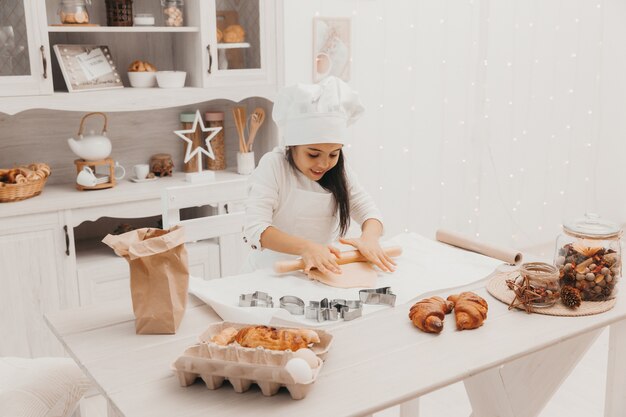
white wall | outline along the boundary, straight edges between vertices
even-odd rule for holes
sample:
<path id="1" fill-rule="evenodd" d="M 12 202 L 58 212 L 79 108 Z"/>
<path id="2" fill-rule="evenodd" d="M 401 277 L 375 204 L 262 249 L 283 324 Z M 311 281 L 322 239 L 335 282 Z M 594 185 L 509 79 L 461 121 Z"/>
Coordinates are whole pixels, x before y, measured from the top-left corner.
<path id="1" fill-rule="evenodd" d="M 622 162 L 626 151 L 626 81 L 626 63 L 623 42 L 626 37 L 626 2 L 616 0 L 354 0 L 285 1 L 285 40 L 286 84 L 311 81 L 312 17 L 352 17 L 352 86 L 359 91 L 367 110 L 353 130 L 354 138 L 347 153 L 360 178 L 382 208 L 390 235 L 409 229 L 431 237 L 439 226 L 452 228 L 503 244 L 525 247 L 554 240 L 562 223 L 592 210 L 620 224 L 626 220 Z"/>

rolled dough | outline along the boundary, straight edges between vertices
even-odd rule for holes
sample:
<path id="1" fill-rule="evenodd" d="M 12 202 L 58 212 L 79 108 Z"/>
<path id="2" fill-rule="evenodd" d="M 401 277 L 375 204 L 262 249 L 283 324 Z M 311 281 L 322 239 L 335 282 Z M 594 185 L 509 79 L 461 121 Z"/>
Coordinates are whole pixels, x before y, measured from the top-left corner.
<path id="1" fill-rule="evenodd" d="M 317 280 L 327 285 L 340 288 L 374 288 L 376 284 L 376 280 L 378 275 L 371 263 L 367 262 L 355 262 L 341 265 L 342 274 L 332 274 L 334 273 L 324 274 L 317 269 L 313 269 L 308 273 L 309 278 Z"/>

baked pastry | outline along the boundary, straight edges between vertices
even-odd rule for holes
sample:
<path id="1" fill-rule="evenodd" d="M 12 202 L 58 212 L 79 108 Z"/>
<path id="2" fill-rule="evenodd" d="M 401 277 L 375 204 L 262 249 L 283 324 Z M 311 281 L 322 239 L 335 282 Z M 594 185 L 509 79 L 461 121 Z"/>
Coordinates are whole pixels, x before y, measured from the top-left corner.
<path id="1" fill-rule="evenodd" d="M 409 317 L 415 326 L 421 330 L 428 333 L 440 333 L 443 328 L 443 322 L 445 315 L 451 312 L 454 304 L 439 297 L 435 296 L 426 299 L 420 300 L 412 306 L 409 313 Z"/>
<path id="2" fill-rule="evenodd" d="M 212 337 L 211 341 L 219 345 L 225 346 L 233 342 L 238 332 L 238 330 L 233 327 L 229 327 L 223 329 L 220 333 Z"/>
<path id="3" fill-rule="evenodd" d="M 234 25 L 230 25 L 224 29 L 223 34 L 223 41 L 226 43 L 237 43 L 244 42 L 245 38 L 245 31 L 242 26 L 235 24 Z"/>
<path id="4" fill-rule="evenodd" d="M 288 350 L 296 351 L 302 348 L 306 348 L 311 344 L 320 342 L 319 336 L 315 331 L 307 329 L 278 329 L 266 326 L 250 326 L 237 330 L 231 327 L 223 329 L 220 333 L 213 337 L 211 341 L 220 345 L 226 345 L 236 342 L 243 347 L 248 347 L 252 348 L 261 347 L 272 350 Z"/>
<path id="5" fill-rule="evenodd" d="M 36 181 L 47 178 L 51 173 L 50 167 L 44 163 L 37 163 L 27 166 L 23 166 L 10 169 L 0 169 L 0 183 L 4 185 L 9 184 L 23 184 Z"/>
<path id="6" fill-rule="evenodd" d="M 223 38 L 223 32 L 219 29 L 217 29 L 216 33 L 217 41 L 218 43 L 222 42 Z"/>
<path id="7" fill-rule="evenodd" d="M 128 69 L 129 72 L 156 72 L 157 68 L 153 65 L 147 61 L 136 60 L 131 63 L 131 64 Z"/>
<path id="8" fill-rule="evenodd" d="M 454 303 L 454 307 L 457 329 L 459 330 L 479 328 L 487 317 L 488 305 L 486 301 L 475 293 L 469 292 L 463 292 L 456 295 L 451 295 L 446 299 Z"/>

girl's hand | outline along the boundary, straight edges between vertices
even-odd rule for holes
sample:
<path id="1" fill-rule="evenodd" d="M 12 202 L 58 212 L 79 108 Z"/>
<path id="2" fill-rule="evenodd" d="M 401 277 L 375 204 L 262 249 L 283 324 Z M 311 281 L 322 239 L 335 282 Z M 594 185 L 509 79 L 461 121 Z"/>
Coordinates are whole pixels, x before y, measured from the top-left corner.
<path id="1" fill-rule="evenodd" d="M 342 273 L 341 269 L 336 261 L 341 255 L 341 253 L 339 249 L 331 245 L 323 245 L 312 242 L 309 242 L 301 254 L 302 259 L 305 265 L 304 272 L 308 274 L 312 268 L 316 268 L 321 272 L 325 274 L 331 273 L 340 274 Z"/>
<path id="2" fill-rule="evenodd" d="M 391 257 L 388 256 L 381 247 L 377 238 L 368 238 L 361 236 L 360 238 L 346 239 L 343 238 L 339 239 L 340 243 L 350 245 L 354 247 L 370 262 L 376 265 L 382 270 L 386 272 L 394 272 L 396 264 Z"/>

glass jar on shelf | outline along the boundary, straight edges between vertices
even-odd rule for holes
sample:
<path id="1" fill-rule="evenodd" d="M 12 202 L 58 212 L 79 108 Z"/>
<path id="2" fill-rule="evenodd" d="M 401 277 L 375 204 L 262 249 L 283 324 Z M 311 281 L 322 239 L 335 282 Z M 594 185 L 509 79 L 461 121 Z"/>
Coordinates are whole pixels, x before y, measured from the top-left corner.
<path id="1" fill-rule="evenodd" d="M 62 24 L 89 24 L 89 14 L 87 10 L 87 5 L 91 5 L 91 0 L 61 0 L 59 6 L 58 13 Z"/>
<path id="2" fill-rule="evenodd" d="M 582 301 L 603 301 L 614 297 L 617 292 L 615 287 L 621 276 L 621 247 L 620 240 L 623 230 L 616 224 L 602 219 L 596 214 L 589 214 L 563 226 L 563 232 L 556 240 L 555 264 L 559 269 L 561 286 L 569 286 L 580 289 Z"/>
<path id="3" fill-rule="evenodd" d="M 180 27 L 184 25 L 184 14 L 183 12 L 184 0 L 161 0 L 161 4 L 163 9 L 164 21 L 164 26 L 176 27 Z"/>

